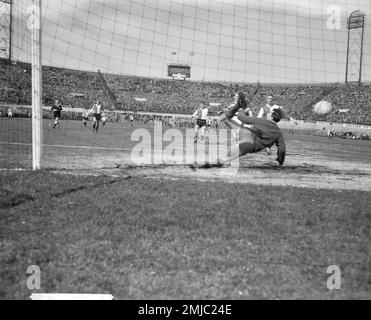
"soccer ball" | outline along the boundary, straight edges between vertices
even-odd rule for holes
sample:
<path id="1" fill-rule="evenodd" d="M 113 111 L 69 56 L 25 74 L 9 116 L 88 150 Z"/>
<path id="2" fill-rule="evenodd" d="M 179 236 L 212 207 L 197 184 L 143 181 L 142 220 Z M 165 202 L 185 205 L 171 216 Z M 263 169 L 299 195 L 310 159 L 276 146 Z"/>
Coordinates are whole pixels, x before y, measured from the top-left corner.
<path id="1" fill-rule="evenodd" d="M 329 114 L 332 110 L 332 105 L 330 102 L 324 101 L 319 101 L 313 108 L 313 113 L 318 115 L 322 115 L 323 116 Z"/>

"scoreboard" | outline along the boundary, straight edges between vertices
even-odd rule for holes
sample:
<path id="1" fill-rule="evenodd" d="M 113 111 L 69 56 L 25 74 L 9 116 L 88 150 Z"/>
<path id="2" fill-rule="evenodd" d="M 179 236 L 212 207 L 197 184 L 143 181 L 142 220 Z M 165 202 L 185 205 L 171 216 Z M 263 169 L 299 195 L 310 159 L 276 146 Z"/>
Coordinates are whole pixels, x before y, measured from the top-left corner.
<path id="1" fill-rule="evenodd" d="M 171 77 L 175 74 L 177 75 L 180 74 L 185 75 L 186 78 L 190 78 L 191 74 L 191 68 L 189 65 L 175 64 L 169 64 L 168 67 L 168 76 Z"/>

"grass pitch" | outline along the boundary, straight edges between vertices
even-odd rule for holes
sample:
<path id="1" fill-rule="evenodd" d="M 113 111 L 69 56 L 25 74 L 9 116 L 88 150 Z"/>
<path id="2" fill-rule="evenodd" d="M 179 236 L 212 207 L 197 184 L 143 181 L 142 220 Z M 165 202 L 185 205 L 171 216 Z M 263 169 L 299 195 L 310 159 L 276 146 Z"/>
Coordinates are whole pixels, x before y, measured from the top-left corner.
<path id="1" fill-rule="evenodd" d="M 371 299 L 371 165 L 371 143 L 366 141 L 330 140 L 319 137 L 286 135 L 288 150 L 287 162 L 282 170 L 277 169 L 273 157 L 258 154 L 242 158 L 239 173 L 234 176 L 221 176 L 219 169 L 205 170 L 166 166 L 130 166 L 131 134 L 138 126 L 110 123 L 97 135 L 92 134 L 91 123 L 86 129 L 77 121 L 63 121 L 60 129 L 48 129 L 49 122 L 44 122 L 44 147 L 43 166 L 50 169 L 38 172 L 28 171 L 31 163 L 31 124 L 29 120 L 17 119 L 10 121 L 0 118 L 0 168 L 8 169 L 0 171 L 0 299 L 28 299 L 33 292 L 26 287 L 28 265 L 38 265 L 41 271 L 41 293 L 109 293 L 121 299 Z M 330 291 L 327 287 L 327 267 L 337 264 L 341 270 L 341 290 Z M 26 169 L 17 172 L 8 168 Z"/>
<path id="2" fill-rule="evenodd" d="M 27 277 L 26 270 L 29 265 L 38 265 L 41 270 L 41 290 L 33 292 L 60 293 L 109 293 L 120 299 L 326 299 L 371 298 L 371 267 L 370 252 L 371 234 L 370 193 L 359 191 L 338 191 L 298 188 L 228 184 L 217 181 L 213 182 L 189 181 L 132 177 L 122 178 L 62 175 L 49 172 L 21 172 L 5 171 L 0 173 L 0 279 L 1 283 L 0 298 L 5 299 L 27 299 L 32 293 L 26 286 Z M 342 272 L 341 290 L 331 291 L 327 289 L 327 268 L 331 265 L 338 265 Z"/>

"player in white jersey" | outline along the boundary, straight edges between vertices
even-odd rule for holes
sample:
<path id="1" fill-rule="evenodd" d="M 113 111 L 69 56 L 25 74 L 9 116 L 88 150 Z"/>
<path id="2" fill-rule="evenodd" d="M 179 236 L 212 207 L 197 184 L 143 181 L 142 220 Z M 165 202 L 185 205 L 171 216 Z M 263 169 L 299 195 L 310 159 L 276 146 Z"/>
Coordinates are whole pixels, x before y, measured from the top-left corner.
<path id="1" fill-rule="evenodd" d="M 90 114 L 89 110 L 84 110 L 82 114 L 82 120 L 85 127 L 87 126 L 89 114 Z"/>
<path id="2" fill-rule="evenodd" d="M 209 133 L 210 128 L 212 127 L 213 121 L 209 116 L 206 122 L 206 124 L 205 135 L 208 131 Z"/>
<path id="3" fill-rule="evenodd" d="M 257 117 L 260 118 L 265 118 L 268 120 L 272 120 L 272 113 L 274 109 L 281 109 L 283 117 L 283 119 L 290 120 L 291 122 L 295 122 L 295 119 L 294 119 L 285 113 L 282 107 L 272 103 L 273 97 L 270 95 L 268 95 L 266 99 L 266 105 L 262 107 L 261 108 L 259 112 Z"/>
<path id="4" fill-rule="evenodd" d="M 102 104 L 101 104 L 99 99 L 98 98 L 96 102 L 93 106 L 90 112 L 92 113 L 94 122 L 93 125 L 93 132 L 94 132 L 98 133 L 99 125 L 100 120 L 101 122 L 101 116 L 103 112 L 103 109 Z"/>
<path id="5" fill-rule="evenodd" d="M 106 125 L 107 117 L 107 113 L 105 112 L 103 112 L 102 117 L 102 125 L 105 126 Z"/>
<path id="6" fill-rule="evenodd" d="M 199 107 L 198 107 L 192 116 L 192 119 L 196 119 L 195 130 L 194 143 L 198 143 L 199 134 L 198 134 L 200 129 L 201 131 L 201 135 L 200 133 L 201 141 L 204 141 L 207 122 L 208 116 L 208 109 L 204 104 L 202 101 Z"/>
<path id="7" fill-rule="evenodd" d="M 12 109 L 10 107 L 8 110 L 8 118 L 10 121 L 13 117 Z"/>

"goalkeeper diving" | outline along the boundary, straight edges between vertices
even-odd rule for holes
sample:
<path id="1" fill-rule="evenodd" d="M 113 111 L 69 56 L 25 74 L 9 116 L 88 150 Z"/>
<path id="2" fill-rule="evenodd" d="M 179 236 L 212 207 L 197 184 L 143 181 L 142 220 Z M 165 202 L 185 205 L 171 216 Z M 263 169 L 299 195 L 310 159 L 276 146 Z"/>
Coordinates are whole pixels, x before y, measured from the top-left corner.
<path id="1" fill-rule="evenodd" d="M 271 116 L 271 120 L 251 117 L 238 103 L 226 109 L 219 119 L 224 122 L 226 126 L 232 129 L 239 129 L 240 135 L 240 140 L 238 145 L 232 147 L 231 154 L 233 156 L 218 160 L 218 166 L 221 166 L 237 158 L 245 156 L 246 154 L 259 152 L 267 148 L 271 148 L 273 145 L 277 145 L 277 158 L 276 160 L 281 167 L 284 164 L 286 152 L 286 145 L 282 133 L 277 124 L 284 117 L 282 110 L 279 108 L 272 110 Z M 237 116 L 238 122 L 233 119 Z M 242 97 L 243 93 L 239 93 L 240 97 Z"/>

